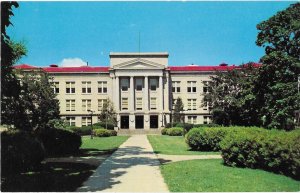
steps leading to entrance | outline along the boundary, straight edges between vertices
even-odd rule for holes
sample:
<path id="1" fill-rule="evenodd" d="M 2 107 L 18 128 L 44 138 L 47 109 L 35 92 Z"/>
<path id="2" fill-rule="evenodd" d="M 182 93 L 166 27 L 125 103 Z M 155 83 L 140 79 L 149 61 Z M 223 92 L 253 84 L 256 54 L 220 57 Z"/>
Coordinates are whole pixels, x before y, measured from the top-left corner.
<path id="1" fill-rule="evenodd" d="M 137 129 L 133 130 L 125 129 L 121 129 L 119 130 L 118 131 L 118 135 L 140 135 L 144 134 L 142 135 L 147 134 L 161 134 L 161 129 L 151 129 L 147 130 L 143 129 Z"/>

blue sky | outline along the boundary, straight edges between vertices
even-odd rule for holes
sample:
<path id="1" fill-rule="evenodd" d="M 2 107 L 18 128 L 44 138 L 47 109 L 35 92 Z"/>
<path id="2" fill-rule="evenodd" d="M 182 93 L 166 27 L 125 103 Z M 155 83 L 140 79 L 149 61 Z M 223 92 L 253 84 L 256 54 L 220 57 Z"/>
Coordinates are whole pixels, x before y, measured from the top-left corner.
<path id="1" fill-rule="evenodd" d="M 255 45 L 257 33 L 256 25 L 289 6 L 293 2 L 181 2 L 20 2 L 20 7 L 14 10 L 15 16 L 11 18 L 14 25 L 7 30 L 13 40 L 24 41 L 29 53 L 18 62 L 39 66 L 47 66 L 54 63 L 59 64 L 87 61 L 93 66 L 109 66 L 109 52 L 139 52 L 138 40 L 140 31 L 140 52 L 169 52 L 169 66 L 187 65 L 193 63 L 199 65 L 217 65 L 223 62 L 230 64 L 239 64 L 251 61 L 257 62 L 264 53 L 264 49 Z"/>

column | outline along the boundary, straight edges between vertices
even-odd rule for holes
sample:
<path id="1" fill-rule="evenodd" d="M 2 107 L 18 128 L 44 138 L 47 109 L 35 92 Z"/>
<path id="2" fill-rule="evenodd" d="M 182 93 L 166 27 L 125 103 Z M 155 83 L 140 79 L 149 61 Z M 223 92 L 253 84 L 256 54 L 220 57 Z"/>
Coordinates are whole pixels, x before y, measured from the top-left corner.
<path id="1" fill-rule="evenodd" d="M 115 102 L 116 112 L 118 113 L 120 110 L 120 105 L 119 98 L 120 100 L 119 89 L 120 91 L 119 86 L 119 78 L 117 75 L 115 78 L 115 93 L 114 91 L 115 98 Z"/>
<path id="2" fill-rule="evenodd" d="M 163 96 L 163 81 L 162 76 L 159 76 L 159 91 L 158 95 L 159 93 L 158 97 L 157 101 L 158 99 L 160 106 L 159 104 L 159 108 L 158 108 L 161 113 L 163 110 L 163 106 L 164 102 L 162 101 L 164 101 Z"/>
<path id="3" fill-rule="evenodd" d="M 130 78 L 130 93 L 129 97 L 130 95 L 129 104 L 129 108 L 130 112 L 133 112 L 135 108 L 133 107 L 135 106 L 134 101 L 134 78 L 132 75 Z"/>
<path id="4" fill-rule="evenodd" d="M 132 75 L 130 78 L 130 84 L 129 101 L 129 109 L 130 113 L 129 118 L 129 128 L 130 130 L 134 130 L 135 128 L 135 121 L 134 108 L 135 110 L 134 105 L 135 107 L 134 100 L 134 78 Z"/>
<path id="5" fill-rule="evenodd" d="M 145 76 L 144 83 L 144 90 L 145 88 L 144 93 L 144 111 L 148 112 L 149 110 L 149 97 L 148 99 L 149 93 L 149 91 L 148 84 L 149 86 L 148 81 L 148 76 Z"/>
<path id="6" fill-rule="evenodd" d="M 150 129 L 150 124 L 149 107 L 149 89 L 148 84 L 149 86 L 148 76 L 145 76 L 144 83 L 144 111 L 145 112 L 144 117 L 144 129 Z"/>

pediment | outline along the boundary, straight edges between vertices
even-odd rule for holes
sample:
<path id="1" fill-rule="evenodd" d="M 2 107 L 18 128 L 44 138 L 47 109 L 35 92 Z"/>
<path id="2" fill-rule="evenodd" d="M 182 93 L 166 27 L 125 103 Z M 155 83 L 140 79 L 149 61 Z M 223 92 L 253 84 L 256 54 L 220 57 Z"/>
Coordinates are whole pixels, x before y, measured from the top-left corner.
<path id="1" fill-rule="evenodd" d="M 160 64 L 150 61 L 143 59 L 138 58 L 129 61 L 118 64 L 113 66 L 113 69 L 164 69 L 165 67 L 164 65 Z"/>

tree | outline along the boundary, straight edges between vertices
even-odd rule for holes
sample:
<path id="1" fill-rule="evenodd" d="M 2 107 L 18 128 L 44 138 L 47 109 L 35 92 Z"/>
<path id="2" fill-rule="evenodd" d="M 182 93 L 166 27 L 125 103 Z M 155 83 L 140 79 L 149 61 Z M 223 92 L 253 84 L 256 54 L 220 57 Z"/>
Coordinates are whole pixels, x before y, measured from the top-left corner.
<path id="1" fill-rule="evenodd" d="M 59 106 L 59 102 L 56 98 L 56 94 L 54 92 L 52 83 L 52 79 L 46 73 L 41 70 L 37 71 L 25 72 L 19 72 L 22 77 L 22 86 L 21 99 L 25 105 L 24 106 L 28 115 L 28 118 L 30 123 L 30 127 L 34 130 L 38 128 L 42 128 L 48 126 L 46 125 L 52 126 L 50 121 L 56 119 L 60 118 L 59 113 L 60 115 Z"/>
<path id="2" fill-rule="evenodd" d="M 259 46 L 265 47 L 265 55 L 261 59 L 262 65 L 254 83 L 255 85 L 255 93 L 258 99 L 258 105 L 262 107 L 259 114 L 263 119 L 263 126 L 270 128 L 274 128 L 290 130 L 294 127 L 294 111 L 300 109 L 300 95 L 297 90 L 297 82 L 300 72 L 300 3 L 295 3 L 285 10 L 279 12 L 268 20 L 264 21 L 257 25 L 259 32 L 256 43 Z"/>
<path id="3" fill-rule="evenodd" d="M 108 98 L 104 104 L 103 104 L 100 115 L 100 119 L 101 121 L 106 123 L 106 130 L 107 128 L 107 123 L 112 123 L 110 124 L 116 125 L 117 120 L 116 116 L 116 112 L 115 111 L 114 106 L 111 100 Z"/>
<path id="4" fill-rule="evenodd" d="M 171 122 L 182 122 L 183 118 L 184 118 L 182 114 L 182 111 L 184 111 L 184 105 L 181 98 L 179 96 L 176 100 L 175 104 L 174 109 L 173 121 Z"/>
<path id="5" fill-rule="evenodd" d="M 205 93 L 202 102 L 202 106 L 207 106 L 207 102 L 212 108 L 211 109 L 213 120 L 216 124 L 225 125 L 248 125 L 246 126 L 255 125 L 259 125 L 259 120 L 257 116 L 256 99 L 255 95 L 253 93 L 253 78 L 257 71 L 257 69 L 252 63 L 248 63 L 239 67 L 235 69 L 229 69 L 225 72 L 221 72 L 217 71 L 215 75 L 211 77 L 211 81 L 206 84 L 208 84 L 209 92 Z"/>
<path id="6" fill-rule="evenodd" d="M 10 21 L 10 17 L 14 15 L 12 10 L 14 6 L 16 8 L 19 6 L 17 2 L 1 2 L 1 124 L 13 125 L 17 128 L 25 130 L 29 129 L 29 124 L 25 110 L 24 105 L 20 99 L 21 87 L 13 71 L 13 64 L 24 55 L 26 55 L 26 50 L 25 46 L 21 43 L 16 43 L 12 42 L 6 32 L 6 28 L 13 24 Z"/>

